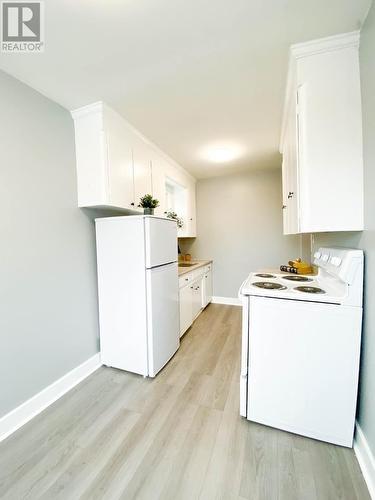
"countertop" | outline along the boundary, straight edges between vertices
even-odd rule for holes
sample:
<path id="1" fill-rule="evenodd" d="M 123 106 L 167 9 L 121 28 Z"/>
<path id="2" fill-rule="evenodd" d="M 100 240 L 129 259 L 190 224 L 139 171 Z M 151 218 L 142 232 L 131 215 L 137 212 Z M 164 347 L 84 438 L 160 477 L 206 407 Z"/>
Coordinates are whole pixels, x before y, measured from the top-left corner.
<path id="1" fill-rule="evenodd" d="M 214 261 L 210 260 L 201 260 L 203 261 L 198 260 L 194 260 L 189 263 L 193 264 L 195 264 L 188 267 L 178 267 L 178 275 L 180 276 L 184 274 L 185 274 L 212 263 Z"/>

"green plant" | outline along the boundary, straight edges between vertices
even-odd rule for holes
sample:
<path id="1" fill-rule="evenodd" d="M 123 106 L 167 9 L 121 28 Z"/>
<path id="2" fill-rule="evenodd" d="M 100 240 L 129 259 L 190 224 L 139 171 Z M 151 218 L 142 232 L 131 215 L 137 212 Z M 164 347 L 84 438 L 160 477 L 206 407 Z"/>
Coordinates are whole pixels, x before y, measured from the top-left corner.
<path id="1" fill-rule="evenodd" d="M 182 218 L 179 217 L 176 212 L 170 211 L 166 212 L 165 213 L 167 218 L 169 218 L 175 220 L 177 223 L 178 228 L 182 228 L 184 223 Z"/>
<path id="2" fill-rule="evenodd" d="M 138 206 L 144 208 L 149 208 L 153 209 L 159 206 L 159 202 L 158 200 L 153 198 L 151 194 L 146 194 L 141 198 Z"/>

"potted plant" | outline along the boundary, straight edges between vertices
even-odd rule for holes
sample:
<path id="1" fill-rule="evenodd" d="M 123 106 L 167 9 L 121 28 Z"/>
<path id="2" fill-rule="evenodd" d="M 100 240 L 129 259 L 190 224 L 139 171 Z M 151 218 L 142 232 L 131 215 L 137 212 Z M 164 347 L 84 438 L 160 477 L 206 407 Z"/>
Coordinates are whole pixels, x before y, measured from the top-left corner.
<path id="1" fill-rule="evenodd" d="M 154 209 L 159 206 L 159 202 L 158 200 L 153 198 L 151 194 L 146 194 L 141 198 L 138 206 L 143 208 L 145 216 L 146 215 L 153 215 L 154 213 Z"/>
<path id="2" fill-rule="evenodd" d="M 167 211 L 169 212 L 164 212 L 166 215 L 166 217 L 174 220 L 177 222 L 177 226 L 178 228 L 182 228 L 184 223 L 182 218 L 179 217 L 176 212 L 172 211 Z"/>

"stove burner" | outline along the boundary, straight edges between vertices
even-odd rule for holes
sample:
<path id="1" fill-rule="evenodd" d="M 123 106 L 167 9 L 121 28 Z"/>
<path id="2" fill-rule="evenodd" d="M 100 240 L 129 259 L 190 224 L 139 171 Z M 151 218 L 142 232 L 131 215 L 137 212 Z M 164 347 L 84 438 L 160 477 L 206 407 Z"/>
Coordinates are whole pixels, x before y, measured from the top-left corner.
<path id="1" fill-rule="evenodd" d="M 255 276 L 263 278 L 275 278 L 277 277 L 271 274 L 265 273 L 257 273 L 259 274 L 255 274 Z"/>
<path id="2" fill-rule="evenodd" d="M 282 276 L 283 279 L 291 281 L 300 282 L 309 282 L 313 280 L 304 276 L 295 275 L 293 276 Z"/>
<path id="3" fill-rule="evenodd" d="M 278 283 L 272 282 L 253 282 L 252 285 L 255 286 L 259 288 L 277 290 L 285 290 L 286 288 L 286 287 Z"/>
<path id="4" fill-rule="evenodd" d="M 307 286 L 299 286 L 294 289 L 296 290 L 307 293 L 320 294 L 325 294 L 326 292 L 322 289 L 317 287 Z"/>

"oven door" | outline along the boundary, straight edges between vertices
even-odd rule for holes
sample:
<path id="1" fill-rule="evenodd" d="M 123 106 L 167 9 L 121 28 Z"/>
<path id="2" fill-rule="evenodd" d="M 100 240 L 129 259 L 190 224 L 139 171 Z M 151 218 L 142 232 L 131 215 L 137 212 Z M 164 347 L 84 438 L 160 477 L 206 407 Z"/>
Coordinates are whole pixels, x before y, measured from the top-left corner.
<path id="1" fill-rule="evenodd" d="M 257 297 L 250 297 L 249 334 L 248 391 L 247 419 L 299 434 L 350 447 L 352 443 L 355 418 L 359 364 L 362 308 L 320 303 Z"/>

